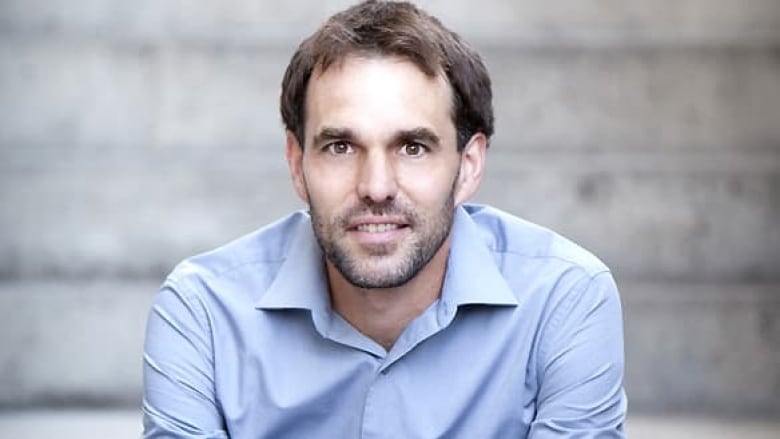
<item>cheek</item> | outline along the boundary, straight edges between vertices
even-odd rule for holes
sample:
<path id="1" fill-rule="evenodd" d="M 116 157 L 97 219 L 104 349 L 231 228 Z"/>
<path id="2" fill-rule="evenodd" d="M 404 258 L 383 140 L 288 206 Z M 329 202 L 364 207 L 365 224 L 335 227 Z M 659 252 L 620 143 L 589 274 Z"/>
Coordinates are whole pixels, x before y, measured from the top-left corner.
<path id="1" fill-rule="evenodd" d="M 435 211 L 439 209 L 443 203 L 448 202 L 453 189 L 453 185 L 457 174 L 457 170 L 443 169 L 432 169 L 429 167 L 420 172 L 418 171 L 404 175 L 402 182 L 403 191 L 418 208 Z"/>
<path id="2" fill-rule="evenodd" d="M 306 188 L 311 203 L 315 203 L 320 210 L 337 208 L 345 203 L 354 191 L 351 187 L 349 173 L 347 170 L 335 170 L 328 168 L 324 169 L 313 166 L 304 166 L 304 173 Z"/>

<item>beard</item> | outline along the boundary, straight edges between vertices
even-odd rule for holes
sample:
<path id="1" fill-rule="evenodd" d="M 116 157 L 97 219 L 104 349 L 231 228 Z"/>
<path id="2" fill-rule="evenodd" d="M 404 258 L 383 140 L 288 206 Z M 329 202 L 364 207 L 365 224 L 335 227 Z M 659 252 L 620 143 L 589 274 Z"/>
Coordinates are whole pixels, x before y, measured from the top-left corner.
<path id="1" fill-rule="evenodd" d="M 454 196 L 457 179 L 456 175 L 449 193 L 442 204 L 432 215 L 424 216 L 411 207 L 401 204 L 396 198 L 380 203 L 365 199 L 342 214 L 327 219 L 310 197 L 310 213 L 315 237 L 325 256 L 348 282 L 357 288 L 368 289 L 394 288 L 405 284 L 413 278 L 425 267 L 441 248 L 449 235 L 453 222 L 455 209 Z M 348 245 L 346 234 L 352 217 L 369 214 L 374 215 L 390 215 L 403 218 L 412 233 L 397 244 L 372 246 L 366 250 L 366 254 L 360 254 Z"/>

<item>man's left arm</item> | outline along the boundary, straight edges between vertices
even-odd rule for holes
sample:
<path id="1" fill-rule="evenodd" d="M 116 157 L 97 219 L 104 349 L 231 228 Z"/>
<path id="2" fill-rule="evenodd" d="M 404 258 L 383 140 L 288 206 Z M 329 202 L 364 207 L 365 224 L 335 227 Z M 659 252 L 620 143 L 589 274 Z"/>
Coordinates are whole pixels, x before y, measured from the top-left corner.
<path id="1" fill-rule="evenodd" d="M 623 333 L 621 307 L 617 288 L 610 272 L 603 272 L 591 278 L 585 279 L 567 293 L 555 309 L 540 346 L 540 387 L 537 402 L 537 413 L 529 434 L 529 439 L 538 439 L 550 437 L 605 438 L 625 438 L 623 427 L 628 402 L 623 388 L 624 360 Z"/>

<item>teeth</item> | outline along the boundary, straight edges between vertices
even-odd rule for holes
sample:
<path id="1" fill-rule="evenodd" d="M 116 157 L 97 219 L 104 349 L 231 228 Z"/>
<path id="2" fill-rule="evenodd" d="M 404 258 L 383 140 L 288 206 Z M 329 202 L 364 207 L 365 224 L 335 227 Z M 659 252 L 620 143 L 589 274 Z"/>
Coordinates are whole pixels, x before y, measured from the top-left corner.
<path id="1" fill-rule="evenodd" d="M 400 226 L 396 224 L 360 224 L 356 229 L 362 232 L 379 233 L 398 229 Z"/>

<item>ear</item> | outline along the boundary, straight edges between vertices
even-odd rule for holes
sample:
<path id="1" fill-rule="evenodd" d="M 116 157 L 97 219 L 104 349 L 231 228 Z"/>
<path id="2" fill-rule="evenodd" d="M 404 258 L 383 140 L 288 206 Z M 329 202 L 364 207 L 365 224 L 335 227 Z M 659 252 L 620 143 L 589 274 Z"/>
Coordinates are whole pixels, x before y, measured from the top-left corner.
<path id="1" fill-rule="evenodd" d="M 477 191 L 481 183 L 485 164 L 487 145 L 487 137 L 482 133 L 475 133 L 466 145 L 461 153 L 460 164 L 460 172 L 458 180 L 458 185 L 455 196 L 455 204 L 458 205 L 470 199 Z"/>
<path id="2" fill-rule="evenodd" d="M 285 154 L 294 187 L 299 197 L 308 205 L 309 202 L 305 184 L 305 179 L 303 171 L 303 161 L 304 151 L 297 138 L 293 133 L 288 130 L 286 133 L 286 145 Z"/>

